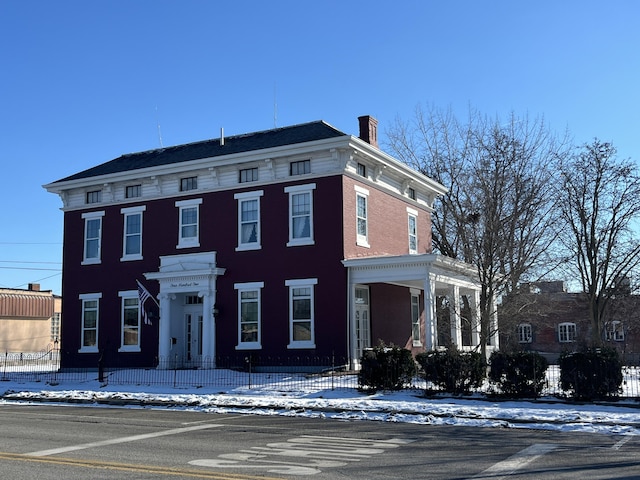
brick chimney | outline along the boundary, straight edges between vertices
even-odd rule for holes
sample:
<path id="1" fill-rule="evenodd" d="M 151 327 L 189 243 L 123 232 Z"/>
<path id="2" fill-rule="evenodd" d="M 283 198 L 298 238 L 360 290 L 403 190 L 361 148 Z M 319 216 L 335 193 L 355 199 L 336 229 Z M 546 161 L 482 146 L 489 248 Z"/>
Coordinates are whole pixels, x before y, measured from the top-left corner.
<path id="1" fill-rule="evenodd" d="M 373 117 L 367 115 L 358 117 L 359 123 L 359 138 L 373 146 L 379 148 L 378 144 L 377 135 L 377 129 L 378 121 Z"/>
<path id="2" fill-rule="evenodd" d="M 33 291 L 40 291 L 40 284 L 38 283 L 29 283 L 28 286 L 28 290 Z"/>

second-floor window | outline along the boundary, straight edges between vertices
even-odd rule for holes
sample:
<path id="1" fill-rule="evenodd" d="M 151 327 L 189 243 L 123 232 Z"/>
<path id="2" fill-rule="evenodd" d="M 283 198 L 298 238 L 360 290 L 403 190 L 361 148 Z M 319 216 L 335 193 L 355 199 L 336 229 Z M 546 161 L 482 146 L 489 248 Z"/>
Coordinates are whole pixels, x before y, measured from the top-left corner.
<path id="1" fill-rule="evenodd" d="M 313 191 L 316 187 L 315 182 L 314 184 L 298 185 L 285 187 L 284 191 L 289 194 L 289 241 L 286 246 L 305 245 L 309 245 L 314 243 L 313 206 Z"/>
<path id="2" fill-rule="evenodd" d="M 558 339 L 560 343 L 565 343 L 574 342 L 576 339 L 576 323 L 565 322 L 558 325 Z"/>
<path id="3" fill-rule="evenodd" d="M 258 191 L 235 194 L 234 197 L 238 202 L 238 245 L 236 250 L 251 250 L 261 248 L 260 217 L 260 197 L 265 193 L 261 190 Z"/>
<path id="4" fill-rule="evenodd" d="M 410 254 L 418 254 L 418 246 L 417 223 L 417 211 L 411 209 L 407 209 L 408 215 L 408 245 Z"/>
<path id="5" fill-rule="evenodd" d="M 102 218 L 106 212 L 100 211 L 98 212 L 90 212 L 82 214 L 82 218 L 85 220 L 84 237 L 84 243 L 83 264 L 93 264 L 101 262 L 101 250 Z"/>
<path id="6" fill-rule="evenodd" d="M 177 248 L 199 247 L 199 207 L 203 200 L 201 199 L 193 199 L 175 202 L 176 207 L 179 209 L 179 222 L 178 243 Z"/>
<path id="7" fill-rule="evenodd" d="M 356 218 L 357 226 L 356 224 L 357 236 L 357 245 L 369 247 L 368 228 L 368 197 L 369 191 L 363 188 L 356 186 Z"/>
<path id="8" fill-rule="evenodd" d="M 143 212 L 147 208 L 144 206 L 136 206 L 138 207 L 123 208 L 120 212 L 124 215 L 123 252 L 122 260 L 137 260 L 142 259 L 142 224 Z"/>

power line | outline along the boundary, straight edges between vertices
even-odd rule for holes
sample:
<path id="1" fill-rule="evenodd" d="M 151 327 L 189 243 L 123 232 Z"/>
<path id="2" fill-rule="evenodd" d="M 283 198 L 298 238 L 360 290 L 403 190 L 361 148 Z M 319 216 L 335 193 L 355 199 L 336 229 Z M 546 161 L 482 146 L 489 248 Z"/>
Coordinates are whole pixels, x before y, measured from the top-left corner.
<path id="1" fill-rule="evenodd" d="M 17 270 L 26 270 L 47 271 L 61 271 L 61 269 L 59 268 L 44 268 L 24 267 L 10 267 L 0 266 L 0 269 Z"/>
<path id="2" fill-rule="evenodd" d="M 39 261 L 28 261 L 8 260 L 0 260 L 0 263 L 7 263 L 28 264 L 62 264 L 62 262 Z"/>

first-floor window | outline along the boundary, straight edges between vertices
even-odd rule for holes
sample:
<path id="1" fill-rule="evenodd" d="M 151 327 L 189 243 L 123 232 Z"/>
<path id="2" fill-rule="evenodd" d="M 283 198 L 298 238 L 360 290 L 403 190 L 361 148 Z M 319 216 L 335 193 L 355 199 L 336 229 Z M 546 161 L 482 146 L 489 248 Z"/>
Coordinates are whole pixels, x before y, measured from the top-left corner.
<path id="1" fill-rule="evenodd" d="M 420 312 L 419 294 L 415 293 L 411 293 L 411 311 L 412 333 L 412 340 L 414 346 L 421 346 Z"/>
<path id="2" fill-rule="evenodd" d="M 518 325 L 518 339 L 519 343 L 532 343 L 532 328 L 531 324 L 524 323 Z"/>
<path id="3" fill-rule="evenodd" d="M 235 284 L 235 288 L 238 292 L 238 342 L 237 349 L 261 349 L 261 290 L 264 286 L 264 282 L 245 283 Z"/>
<path id="4" fill-rule="evenodd" d="M 140 314 L 138 290 L 118 292 L 121 299 L 121 342 L 120 351 L 140 351 Z"/>
<path id="5" fill-rule="evenodd" d="M 618 321 L 608 322 L 605 326 L 605 335 L 607 341 L 624 341 L 624 331 L 622 322 Z"/>
<path id="6" fill-rule="evenodd" d="M 574 323 L 565 322 L 558 325 L 558 336 L 559 342 L 563 343 L 574 342 L 576 339 L 576 324 Z"/>
<path id="7" fill-rule="evenodd" d="M 51 340 L 54 342 L 59 342 L 60 338 L 60 334 L 61 312 L 55 312 L 52 317 L 51 324 Z"/>
<path id="8" fill-rule="evenodd" d="M 99 302 L 102 295 L 98 292 L 93 294 L 81 294 L 79 297 L 82 303 L 81 339 L 81 347 L 79 351 L 82 353 L 87 352 L 98 352 Z"/>
<path id="9" fill-rule="evenodd" d="M 285 285 L 289 287 L 289 308 L 290 342 L 287 348 L 315 348 L 314 302 L 314 287 L 317 283 L 317 279 L 286 280 Z"/>

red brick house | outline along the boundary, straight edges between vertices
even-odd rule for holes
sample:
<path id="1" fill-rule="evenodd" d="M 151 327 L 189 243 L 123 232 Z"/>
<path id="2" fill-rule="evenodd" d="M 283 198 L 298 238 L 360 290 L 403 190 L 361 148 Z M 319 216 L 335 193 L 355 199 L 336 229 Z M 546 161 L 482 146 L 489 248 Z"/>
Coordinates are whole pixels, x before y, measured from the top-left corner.
<path id="1" fill-rule="evenodd" d="M 190 366 L 215 366 L 216 360 L 252 354 L 273 358 L 334 356 L 354 368 L 364 349 L 382 341 L 421 350 L 437 347 L 436 300 L 437 295 L 469 295 L 476 306 L 479 286 L 470 266 L 431 254 L 431 213 L 434 200 L 447 192 L 443 186 L 413 170 L 381 151 L 377 146 L 376 119 L 360 116 L 360 137 L 350 136 L 321 121 L 125 155 L 44 186 L 61 197 L 64 211 L 63 302 L 62 367 L 96 366 L 99 359 L 111 365 L 148 366 L 175 364 Z M 459 319 L 452 322 L 451 337 L 462 345 Z"/>

